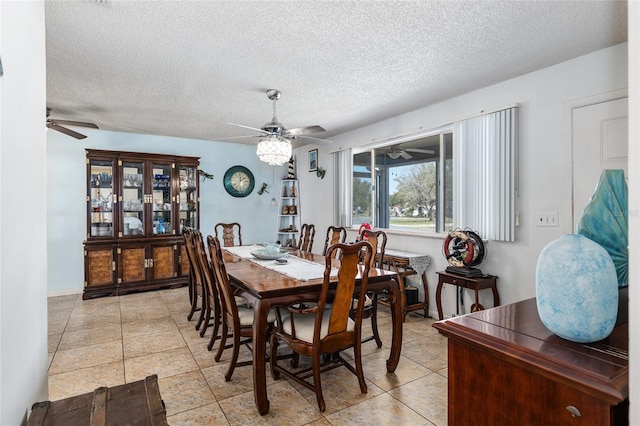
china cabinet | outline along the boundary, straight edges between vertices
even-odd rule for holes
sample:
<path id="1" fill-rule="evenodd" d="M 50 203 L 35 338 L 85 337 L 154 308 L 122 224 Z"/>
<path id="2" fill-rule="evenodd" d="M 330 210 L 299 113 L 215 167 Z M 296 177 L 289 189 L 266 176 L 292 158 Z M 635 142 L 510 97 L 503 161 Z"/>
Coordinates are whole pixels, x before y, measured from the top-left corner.
<path id="1" fill-rule="evenodd" d="M 119 295 L 137 291 L 186 285 L 189 275 L 189 268 L 181 232 L 184 227 L 199 228 L 199 158 L 192 157 L 95 150 L 87 150 L 87 232 L 84 244 L 85 269 L 84 298 L 105 295 Z"/>
<path id="2" fill-rule="evenodd" d="M 276 222 L 276 241 L 285 246 L 289 246 L 296 247 L 300 224 L 299 218 L 301 213 L 300 210 L 298 181 L 294 179 L 283 179 L 281 185 L 280 200 L 278 210 L 278 218 Z"/>

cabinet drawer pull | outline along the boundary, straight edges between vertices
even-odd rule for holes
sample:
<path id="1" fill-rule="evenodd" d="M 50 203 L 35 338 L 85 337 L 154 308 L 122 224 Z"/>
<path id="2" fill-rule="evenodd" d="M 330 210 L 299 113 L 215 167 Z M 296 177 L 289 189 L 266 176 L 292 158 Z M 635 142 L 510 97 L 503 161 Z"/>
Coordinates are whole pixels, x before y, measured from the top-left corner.
<path id="1" fill-rule="evenodd" d="M 573 418 L 574 417 L 581 417 L 581 413 L 579 409 L 574 406 L 570 405 L 566 407 L 566 410 L 570 412 Z"/>

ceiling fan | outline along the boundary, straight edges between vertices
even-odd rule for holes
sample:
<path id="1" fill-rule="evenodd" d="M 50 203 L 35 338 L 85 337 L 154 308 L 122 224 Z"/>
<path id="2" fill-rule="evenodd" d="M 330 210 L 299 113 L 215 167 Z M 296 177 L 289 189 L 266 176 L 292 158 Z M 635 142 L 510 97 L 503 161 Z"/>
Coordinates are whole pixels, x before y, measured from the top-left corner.
<path id="1" fill-rule="evenodd" d="M 428 154 L 435 154 L 435 150 L 430 150 L 418 148 L 403 148 L 401 143 L 400 145 L 394 146 L 386 153 L 391 159 L 397 159 L 401 157 L 406 160 L 413 158 L 413 156 L 409 152 Z"/>
<path id="2" fill-rule="evenodd" d="M 296 139 L 307 139 L 318 145 L 327 145 L 333 142 L 326 139 L 321 139 L 309 136 L 308 135 L 327 131 L 320 126 L 316 125 L 289 129 L 285 128 L 283 124 L 278 121 L 276 115 L 276 101 L 280 99 L 281 91 L 274 89 L 269 89 L 266 93 L 268 97 L 273 103 L 273 117 L 270 122 L 265 123 L 261 128 L 257 128 L 240 124 L 228 123 L 232 125 L 260 132 L 259 135 L 222 138 L 223 139 L 235 139 L 251 137 L 277 137 L 291 140 Z"/>
<path id="3" fill-rule="evenodd" d="M 73 130 L 67 128 L 62 126 L 63 125 L 69 126 L 91 128 L 96 129 L 100 129 L 97 125 L 93 123 L 64 120 L 61 120 L 49 118 L 51 110 L 48 106 L 46 109 L 46 127 L 60 132 L 73 137 L 77 139 L 82 139 L 86 138 L 86 136 Z"/>

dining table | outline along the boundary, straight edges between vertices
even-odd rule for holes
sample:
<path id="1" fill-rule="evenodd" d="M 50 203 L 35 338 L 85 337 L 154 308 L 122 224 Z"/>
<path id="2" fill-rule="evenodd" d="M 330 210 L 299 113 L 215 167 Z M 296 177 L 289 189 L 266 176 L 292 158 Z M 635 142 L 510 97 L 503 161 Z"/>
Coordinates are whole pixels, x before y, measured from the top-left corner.
<path id="1" fill-rule="evenodd" d="M 252 341 L 253 351 L 253 372 L 254 400 L 260 414 L 263 415 L 269 412 L 269 402 L 267 394 L 265 360 L 269 326 L 267 319 L 269 311 L 275 307 L 285 307 L 292 304 L 317 301 L 322 286 L 326 260 L 324 256 L 292 249 L 281 255 L 287 262 L 259 259 L 250 254 L 257 250 L 261 251 L 262 246 L 251 245 L 246 246 L 225 247 L 223 252 L 226 269 L 232 284 L 254 309 L 254 317 Z M 386 288 L 389 292 L 389 303 L 392 319 L 392 338 L 390 355 L 386 362 L 386 368 L 389 373 L 394 372 L 399 362 L 402 342 L 403 309 L 396 272 L 382 269 L 371 268 L 368 275 L 367 290 L 375 290 L 380 292 Z M 332 259 L 332 271 L 330 275 L 330 282 L 337 282 L 337 272 L 340 266 L 339 259 Z M 362 278 L 360 271 L 356 278 L 356 291 L 358 291 Z"/>

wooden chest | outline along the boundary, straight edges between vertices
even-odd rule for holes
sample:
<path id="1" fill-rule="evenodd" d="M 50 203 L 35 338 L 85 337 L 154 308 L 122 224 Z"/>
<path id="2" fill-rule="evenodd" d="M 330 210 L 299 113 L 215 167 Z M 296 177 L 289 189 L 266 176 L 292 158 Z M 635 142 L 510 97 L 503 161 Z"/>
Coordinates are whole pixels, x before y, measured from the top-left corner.
<path id="1" fill-rule="evenodd" d="M 91 393 L 76 396 L 52 402 L 48 401 L 35 403 L 32 407 L 32 412 L 26 426 L 103 426 L 107 425 L 116 426 L 158 426 L 167 425 L 165 406 L 161 398 L 156 375 L 151 375 L 142 380 L 110 388 L 104 387 L 98 388 Z"/>

